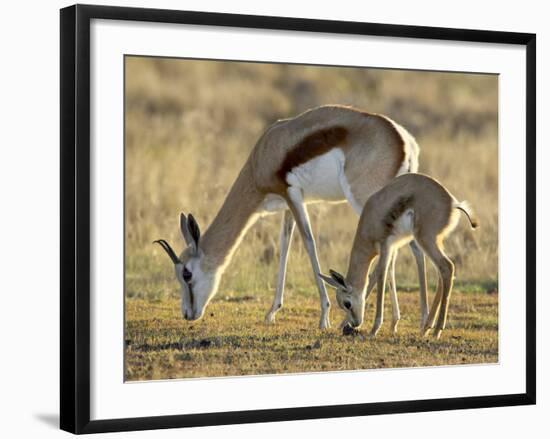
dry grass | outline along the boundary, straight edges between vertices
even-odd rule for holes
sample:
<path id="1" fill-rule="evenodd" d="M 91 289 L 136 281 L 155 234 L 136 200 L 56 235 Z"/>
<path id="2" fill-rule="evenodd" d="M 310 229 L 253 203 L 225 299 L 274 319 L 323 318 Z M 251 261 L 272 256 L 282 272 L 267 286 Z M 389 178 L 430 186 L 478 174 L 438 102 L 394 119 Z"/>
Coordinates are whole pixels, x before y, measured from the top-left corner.
<path id="1" fill-rule="evenodd" d="M 193 212 L 204 230 L 214 216 L 245 159 L 263 130 L 278 118 L 289 117 L 317 105 L 331 103 L 347 104 L 388 115 L 408 128 L 421 144 L 420 171 L 438 178 L 457 198 L 470 200 L 480 219 L 482 229 L 472 234 L 464 220 L 447 242 L 447 251 L 457 266 L 456 291 L 466 292 L 464 301 L 488 300 L 481 314 L 470 314 L 482 324 L 489 317 L 495 321 L 484 330 L 472 323 L 461 337 L 477 339 L 477 354 L 467 351 L 464 362 L 495 361 L 497 298 L 483 298 L 484 293 L 498 288 L 498 154 L 497 121 L 498 80 L 497 76 L 259 64 L 127 57 L 126 62 L 126 118 L 125 122 L 126 180 L 126 284 L 128 359 L 128 378 L 138 379 L 155 377 L 238 374 L 244 357 L 256 351 L 256 362 L 288 347 L 288 358 L 270 371 L 253 362 L 241 373 L 318 370 L 318 363 L 330 368 L 376 367 L 370 360 L 352 359 L 330 365 L 315 358 L 322 351 L 329 360 L 331 349 L 353 343 L 333 331 L 326 334 L 317 333 L 318 300 L 307 256 L 299 239 L 294 241 L 289 264 L 285 309 L 281 311 L 278 324 L 270 329 L 260 325 L 274 291 L 280 214 L 260 220 L 246 236 L 222 282 L 218 298 L 207 311 L 217 314 L 191 328 L 179 318 L 178 288 L 169 260 L 161 249 L 151 245 L 152 240 L 165 237 L 179 251 L 183 245 L 177 228 L 179 211 Z M 358 217 L 345 205 L 331 206 L 317 205 L 310 209 L 322 267 L 345 270 Z M 232 334 L 248 346 L 260 335 L 280 339 L 276 344 L 259 342 L 243 357 L 221 357 L 218 347 L 196 351 L 214 364 L 185 360 L 188 349 L 172 350 L 150 342 L 150 351 L 135 350 L 148 336 L 153 337 L 164 329 L 173 332 L 169 340 L 224 339 Z M 428 352 L 420 348 L 411 356 L 409 342 L 423 347 L 451 342 L 452 331 L 445 332 L 443 342 L 426 342 L 416 338 L 416 332 L 404 325 L 399 338 L 366 343 L 364 349 L 398 356 L 400 365 L 434 364 Z M 399 290 L 414 290 L 418 284 L 410 251 L 402 251 L 397 265 Z M 306 351 L 301 361 L 293 357 L 293 346 L 310 344 L 320 339 L 323 349 Z M 458 325 L 457 304 L 461 294 L 455 294 L 451 302 L 450 316 Z M 244 305 L 223 297 L 255 297 Z M 462 339 L 456 339 L 455 348 L 460 352 Z M 411 320 L 417 317 L 418 310 L 410 309 Z M 401 294 L 408 301 L 417 294 Z M 460 363 L 458 354 L 450 363 Z M 230 314 L 238 309 L 242 314 Z"/>
<path id="2" fill-rule="evenodd" d="M 444 336 L 439 340 L 420 337 L 418 329 L 418 299 L 416 294 L 406 293 L 400 295 L 403 314 L 396 337 L 391 334 L 387 323 L 374 341 L 362 335 L 345 337 L 335 330 L 321 332 L 317 328 L 319 311 L 316 303 L 304 294 L 290 298 L 276 325 L 267 327 L 263 322 L 263 315 L 270 302 L 264 296 L 227 296 L 213 303 L 204 319 L 190 324 L 182 320 L 177 299 L 155 302 L 137 299 L 128 302 L 126 380 L 145 380 L 190 377 L 250 375 L 315 371 L 328 371 L 483 363 L 498 362 L 497 315 L 497 297 L 481 293 L 456 293 L 453 297 L 453 309 Z M 385 315 L 392 315 L 389 306 Z"/>

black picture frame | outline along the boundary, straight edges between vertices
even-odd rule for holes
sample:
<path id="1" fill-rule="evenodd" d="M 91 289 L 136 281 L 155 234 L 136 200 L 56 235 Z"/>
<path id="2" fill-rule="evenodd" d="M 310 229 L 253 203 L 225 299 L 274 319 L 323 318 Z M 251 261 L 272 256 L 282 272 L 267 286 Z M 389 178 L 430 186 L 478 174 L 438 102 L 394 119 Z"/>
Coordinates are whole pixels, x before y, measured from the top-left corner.
<path id="1" fill-rule="evenodd" d="M 291 420 L 460 409 L 535 404 L 536 398 L 536 259 L 536 176 L 535 172 L 536 114 L 536 38 L 535 34 L 322 20 L 119 7 L 76 5 L 60 10 L 60 58 L 61 204 L 61 249 L 60 396 L 60 429 L 75 433 L 90 433 Z M 90 159 L 90 23 L 92 19 L 119 20 L 314 32 L 509 44 L 526 46 L 526 144 L 527 148 L 526 241 L 526 392 L 515 394 L 407 401 L 275 409 L 217 413 L 188 414 L 121 419 L 90 420 Z"/>

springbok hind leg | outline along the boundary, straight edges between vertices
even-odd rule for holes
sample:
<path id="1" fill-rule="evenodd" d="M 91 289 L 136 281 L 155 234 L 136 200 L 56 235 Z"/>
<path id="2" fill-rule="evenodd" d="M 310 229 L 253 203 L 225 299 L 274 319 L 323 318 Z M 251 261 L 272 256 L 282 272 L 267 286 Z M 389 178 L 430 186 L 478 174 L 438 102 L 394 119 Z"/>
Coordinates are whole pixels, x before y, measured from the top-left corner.
<path id="1" fill-rule="evenodd" d="M 435 326 L 434 337 L 439 338 L 446 324 L 450 298 L 453 285 L 455 267 L 452 261 L 441 250 L 441 258 L 438 265 L 438 268 L 441 274 L 442 280 L 442 295 L 439 315 Z"/>
<path id="2" fill-rule="evenodd" d="M 423 336 L 427 336 L 429 332 L 433 327 L 440 307 L 442 294 L 442 284 L 441 277 L 438 272 L 438 281 L 437 285 L 436 294 L 433 302 L 429 314 L 426 319 L 424 326 L 420 329 Z"/>
<path id="3" fill-rule="evenodd" d="M 425 258 L 424 254 L 422 250 L 417 243 L 413 240 L 409 245 L 411 249 L 416 262 L 418 274 L 419 281 L 420 307 L 420 329 L 422 330 L 425 326 L 427 321 L 428 315 L 428 299 L 427 282 L 425 262 Z"/>
<path id="4" fill-rule="evenodd" d="M 438 289 L 438 293 L 432 306 L 425 329 L 425 335 L 433 325 L 437 308 L 439 308 L 439 312 L 433 335 L 438 339 L 445 326 L 448 310 L 450 295 L 453 286 L 454 270 L 454 265 L 450 259 L 446 256 L 440 245 L 435 238 L 432 242 L 420 243 L 438 270 L 441 284 Z"/>
<path id="5" fill-rule="evenodd" d="M 276 313 L 282 308 L 285 284 L 288 255 L 295 226 L 295 222 L 291 212 L 289 210 L 285 210 L 283 214 L 283 220 L 281 225 L 280 238 L 280 252 L 279 267 L 276 290 L 273 302 L 271 307 L 265 318 L 266 323 L 274 323 Z"/>
<path id="6" fill-rule="evenodd" d="M 312 232 L 308 214 L 304 204 L 303 195 L 301 189 L 292 186 L 287 189 L 288 199 L 288 204 L 296 222 L 309 256 L 316 284 L 319 292 L 321 312 L 320 323 L 320 328 L 325 329 L 330 327 L 329 313 L 330 307 L 330 301 L 324 283 L 319 276 L 320 269 L 316 247 Z"/>

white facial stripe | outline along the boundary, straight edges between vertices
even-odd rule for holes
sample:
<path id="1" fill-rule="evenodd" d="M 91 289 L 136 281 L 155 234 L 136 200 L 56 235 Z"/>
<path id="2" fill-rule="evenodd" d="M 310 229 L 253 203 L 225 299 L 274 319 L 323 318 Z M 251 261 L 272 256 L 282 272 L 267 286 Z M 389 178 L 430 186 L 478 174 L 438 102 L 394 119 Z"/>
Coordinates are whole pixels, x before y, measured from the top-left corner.
<path id="1" fill-rule="evenodd" d="M 181 304 L 182 316 L 186 319 L 191 318 L 192 316 L 192 309 L 189 291 L 187 285 L 184 284 L 186 283 L 182 283 L 181 288 Z"/>
<path id="2" fill-rule="evenodd" d="M 191 274 L 191 278 L 188 284 L 183 278 L 183 270 L 184 268 L 182 264 L 178 264 L 176 270 L 176 275 L 181 285 L 181 307 L 183 317 L 191 320 L 195 320 L 202 317 L 206 307 L 217 291 L 219 281 L 220 273 L 208 273 L 203 271 L 201 267 L 201 256 L 194 256 L 184 265 Z"/>

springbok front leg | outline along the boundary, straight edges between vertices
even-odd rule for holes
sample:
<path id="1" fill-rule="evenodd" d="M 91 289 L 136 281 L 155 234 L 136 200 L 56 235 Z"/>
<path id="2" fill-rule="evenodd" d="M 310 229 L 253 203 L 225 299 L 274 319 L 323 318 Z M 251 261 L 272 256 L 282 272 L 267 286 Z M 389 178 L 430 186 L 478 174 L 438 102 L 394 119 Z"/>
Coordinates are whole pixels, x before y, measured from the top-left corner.
<path id="1" fill-rule="evenodd" d="M 397 249 L 391 253 L 390 260 L 389 279 L 388 279 L 392 309 L 392 330 L 393 334 L 397 334 L 397 326 L 400 319 L 400 313 L 397 295 L 397 291 L 395 277 L 395 265 L 397 257 Z"/>
<path id="2" fill-rule="evenodd" d="M 385 284 L 391 256 L 387 243 L 383 243 L 381 246 L 378 267 L 376 270 L 377 274 L 377 290 L 376 311 L 374 323 L 370 333 L 371 338 L 375 337 L 380 328 L 380 327 L 383 322 L 384 304 Z"/>
<path id="3" fill-rule="evenodd" d="M 398 302 L 396 282 L 395 279 L 395 267 L 398 251 L 395 249 L 389 257 L 388 262 L 389 264 L 387 273 L 389 276 L 387 279 L 390 289 L 390 294 L 392 309 L 392 331 L 395 335 L 397 331 L 397 326 L 400 319 L 400 311 Z M 378 281 L 378 270 L 382 268 L 379 262 L 373 271 L 369 275 L 368 287 L 367 288 L 365 300 L 367 300 Z M 348 322 L 346 319 L 343 324 Z"/>
<path id="4" fill-rule="evenodd" d="M 280 239 L 280 250 L 279 267 L 276 290 L 272 306 L 265 318 L 266 323 L 273 323 L 275 318 L 275 314 L 282 308 L 287 266 L 288 256 L 295 226 L 295 221 L 292 214 L 289 210 L 285 210 L 283 214 L 283 220 L 281 224 Z"/>
<path id="5" fill-rule="evenodd" d="M 320 267 L 314 239 L 307 211 L 304 202 L 302 191 L 298 188 L 291 186 L 287 190 L 288 200 L 288 204 L 291 211 L 297 224 L 305 246 L 309 256 L 312 267 L 315 280 L 319 291 L 321 312 L 320 323 L 320 328 L 325 329 L 330 327 L 329 313 L 330 303 L 328 295 L 324 284 L 319 276 L 320 272 Z"/>

